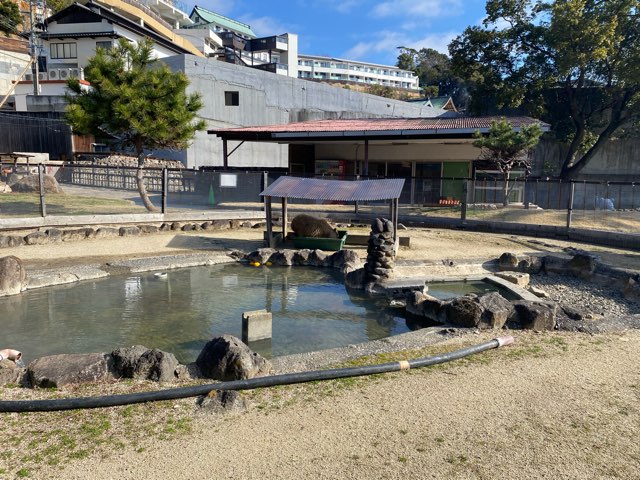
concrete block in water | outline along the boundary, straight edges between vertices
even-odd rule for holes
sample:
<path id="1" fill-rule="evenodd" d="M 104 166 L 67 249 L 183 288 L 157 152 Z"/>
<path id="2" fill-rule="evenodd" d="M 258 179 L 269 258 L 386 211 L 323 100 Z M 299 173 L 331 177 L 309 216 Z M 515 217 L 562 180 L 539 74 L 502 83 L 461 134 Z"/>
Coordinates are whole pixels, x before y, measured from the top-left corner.
<path id="1" fill-rule="evenodd" d="M 272 338 L 272 313 L 265 310 L 257 310 L 242 313 L 242 341 L 245 343 Z"/>

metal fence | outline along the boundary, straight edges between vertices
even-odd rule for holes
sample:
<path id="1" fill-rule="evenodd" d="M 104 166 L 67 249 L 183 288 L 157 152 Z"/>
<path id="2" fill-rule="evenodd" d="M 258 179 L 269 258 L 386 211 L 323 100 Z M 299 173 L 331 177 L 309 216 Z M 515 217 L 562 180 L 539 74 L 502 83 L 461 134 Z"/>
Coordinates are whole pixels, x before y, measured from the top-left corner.
<path id="1" fill-rule="evenodd" d="M 506 184 L 497 178 L 455 178 L 451 177 L 421 178 L 406 178 L 400 201 L 400 215 L 450 218 L 455 219 L 586 228 L 636 233 L 640 226 L 640 183 L 577 181 L 542 178 L 516 179 Z M 136 168 L 117 166 L 63 164 L 40 167 L 40 173 L 56 178 L 64 194 L 54 194 L 35 190 L 30 193 L 18 192 L 0 195 L 0 218 L 26 216 L 134 213 L 146 213 L 137 191 Z M 273 172 L 249 171 L 198 171 L 182 169 L 144 169 L 144 178 L 151 201 L 164 213 L 185 210 L 254 210 L 262 208 L 263 200 L 259 194 L 282 174 Z M 342 212 L 388 214 L 388 202 L 373 202 L 355 205 L 342 202 L 321 202 L 290 199 L 291 208 L 325 213 Z M 4 165 L 0 180 L 13 184 L 23 176 L 38 176 L 35 170 L 14 172 L 11 165 Z M 325 177 L 346 180 L 362 180 L 366 177 Z M 31 184 L 39 187 L 40 181 L 31 179 Z"/>

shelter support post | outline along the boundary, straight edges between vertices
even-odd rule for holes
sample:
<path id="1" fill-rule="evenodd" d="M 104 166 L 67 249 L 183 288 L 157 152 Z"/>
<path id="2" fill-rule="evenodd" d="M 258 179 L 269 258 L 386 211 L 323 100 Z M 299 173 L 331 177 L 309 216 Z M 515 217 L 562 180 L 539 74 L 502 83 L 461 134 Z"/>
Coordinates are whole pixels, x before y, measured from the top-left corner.
<path id="1" fill-rule="evenodd" d="M 45 187 L 44 180 L 45 170 L 44 172 L 45 166 L 42 164 L 38 164 L 39 188 L 40 206 L 41 216 L 46 217 L 46 210 L 45 191 Z M 28 156 L 27 161 L 28 163 Z"/>
<path id="2" fill-rule="evenodd" d="M 273 236 L 272 219 L 271 196 L 265 196 L 264 203 L 265 201 L 265 214 L 266 218 L 267 238 L 267 246 L 273 249 Z"/>
<path id="3" fill-rule="evenodd" d="M 365 139 L 364 144 L 364 171 L 363 173 L 365 177 L 369 177 L 369 143 L 368 139 Z"/>
<path id="4" fill-rule="evenodd" d="M 225 169 L 228 168 L 228 144 L 226 139 L 223 139 L 223 166 Z"/>
<path id="5" fill-rule="evenodd" d="M 392 202 L 392 206 L 394 206 L 392 219 L 394 227 L 394 246 L 398 240 L 398 228 L 399 206 L 399 199 L 393 199 Z"/>
<path id="6" fill-rule="evenodd" d="M 282 199 L 282 223 L 283 241 L 286 239 L 287 235 L 288 212 L 288 199 L 284 197 Z"/>

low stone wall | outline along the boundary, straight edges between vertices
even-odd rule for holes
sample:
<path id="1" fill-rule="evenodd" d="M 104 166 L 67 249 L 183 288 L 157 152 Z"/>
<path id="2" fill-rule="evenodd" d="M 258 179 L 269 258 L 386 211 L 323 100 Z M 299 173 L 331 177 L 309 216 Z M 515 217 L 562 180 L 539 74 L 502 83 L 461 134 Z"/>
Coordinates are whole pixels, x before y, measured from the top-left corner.
<path id="1" fill-rule="evenodd" d="M 214 220 L 202 222 L 166 222 L 155 224 L 147 224 L 114 226 L 75 228 L 50 228 L 29 233 L 25 235 L 9 234 L 0 234 L 0 249 L 32 245 L 44 245 L 70 241 L 81 241 L 85 239 L 134 236 L 170 231 L 208 231 L 223 230 L 235 228 L 252 228 L 260 223 L 236 220 Z"/>

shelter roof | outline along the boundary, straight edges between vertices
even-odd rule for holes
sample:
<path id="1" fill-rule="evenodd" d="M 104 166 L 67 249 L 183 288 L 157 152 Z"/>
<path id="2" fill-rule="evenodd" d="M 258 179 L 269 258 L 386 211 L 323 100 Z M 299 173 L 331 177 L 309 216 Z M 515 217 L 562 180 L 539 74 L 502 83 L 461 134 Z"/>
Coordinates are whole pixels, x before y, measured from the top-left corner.
<path id="1" fill-rule="evenodd" d="M 352 181 L 317 179 L 282 176 L 264 190 L 260 195 L 281 198 L 290 198 L 331 201 L 372 201 L 394 199 L 399 198 L 404 185 L 404 179 L 387 179 Z"/>
<path id="2" fill-rule="evenodd" d="M 220 137 L 229 139 L 265 141 L 292 140 L 301 140 L 315 138 L 396 138 L 401 137 L 426 138 L 450 135 L 469 136 L 478 130 L 482 133 L 488 132 L 492 122 L 499 121 L 502 117 L 492 116 L 490 117 L 449 117 L 427 118 L 381 118 L 324 120 L 272 125 L 215 130 L 209 130 L 208 134 L 215 134 Z M 522 127 L 534 124 L 540 124 L 544 132 L 549 129 L 549 125 L 529 117 L 508 117 L 507 120 L 512 124 L 514 129 L 518 130 Z"/>

